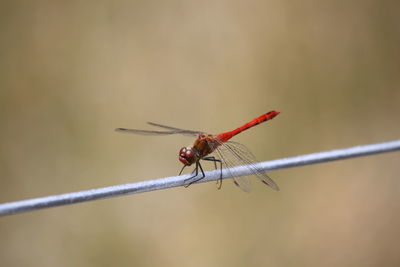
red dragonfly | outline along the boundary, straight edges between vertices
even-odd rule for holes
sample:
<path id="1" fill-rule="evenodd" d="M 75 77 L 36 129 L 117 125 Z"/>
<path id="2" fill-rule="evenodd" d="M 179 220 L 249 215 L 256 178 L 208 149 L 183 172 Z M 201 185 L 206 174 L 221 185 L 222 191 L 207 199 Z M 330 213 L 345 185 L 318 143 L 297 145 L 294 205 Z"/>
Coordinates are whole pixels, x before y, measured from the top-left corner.
<path id="1" fill-rule="evenodd" d="M 219 181 L 217 181 L 219 190 L 222 184 L 222 165 L 228 167 L 233 167 L 239 165 L 246 165 L 253 174 L 260 178 L 262 182 L 269 186 L 273 189 L 278 191 L 279 187 L 265 172 L 256 166 L 257 160 L 247 147 L 237 142 L 229 141 L 232 137 L 243 131 L 273 118 L 278 115 L 281 111 L 275 110 L 264 114 L 254 119 L 238 128 L 228 132 L 221 133 L 217 135 L 208 134 L 200 131 L 186 130 L 159 124 L 158 123 L 148 122 L 150 125 L 165 129 L 161 131 L 118 128 L 114 130 L 121 132 L 145 135 L 163 135 L 180 134 L 198 137 L 192 147 L 184 147 L 179 150 L 179 159 L 184 165 L 179 174 L 180 175 L 185 167 L 195 164 L 195 167 L 193 171 L 194 175 L 184 181 L 187 182 L 186 187 L 206 177 L 199 160 L 213 161 L 216 169 L 219 162 L 221 172 Z M 234 170 L 227 169 L 233 178 L 236 185 L 246 192 L 250 191 L 250 181 L 247 176 L 243 176 L 239 177 Z M 218 158 L 214 156 L 208 156 L 213 152 Z M 199 177 L 199 170 L 202 172 Z"/>

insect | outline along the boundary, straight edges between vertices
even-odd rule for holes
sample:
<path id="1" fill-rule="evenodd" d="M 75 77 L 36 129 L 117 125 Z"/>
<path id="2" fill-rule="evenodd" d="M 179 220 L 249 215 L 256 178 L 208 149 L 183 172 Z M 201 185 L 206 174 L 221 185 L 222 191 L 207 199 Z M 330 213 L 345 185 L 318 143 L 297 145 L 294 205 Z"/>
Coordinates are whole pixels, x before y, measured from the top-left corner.
<path id="1" fill-rule="evenodd" d="M 218 163 L 221 171 L 220 178 L 217 182 L 220 189 L 222 182 L 222 166 L 231 167 L 239 165 L 245 165 L 250 170 L 252 174 L 257 176 L 261 181 L 275 190 L 279 190 L 277 184 L 262 170 L 257 167 L 257 160 L 247 147 L 237 142 L 230 141 L 230 139 L 241 132 L 273 118 L 281 112 L 277 110 L 273 110 L 260 116 L 241 126 L 233 130 L 215 135 L 206 133 L 201 131 L 187 130 L 168 126 L 152 122 L 148 122 L 149 125 L 161 128 L 164 130 L 146 130 L 119 128 L 114 129 L 119 132 L 147 135 L 163 135 L 180 134 L 184 135 L 195 136 L 196 138 L 192 147 L 182 147 L 179 152 L 179 160 L 184 164 L 179 174 L 181 174 L 184 168 L 194 164 L 193 176 L 185 180 L 187 186 L 199 181 L 205 177 L 204 171 L 200 161 L 202 160 L 214 162 L 215 169 Z M 234 170 L 228 169 L 236 185 L 246 192 L 250 191 L 250 181 L 247 176 L 238 176 Z M 201 173 L 199 176 L 199 170 Z"/>

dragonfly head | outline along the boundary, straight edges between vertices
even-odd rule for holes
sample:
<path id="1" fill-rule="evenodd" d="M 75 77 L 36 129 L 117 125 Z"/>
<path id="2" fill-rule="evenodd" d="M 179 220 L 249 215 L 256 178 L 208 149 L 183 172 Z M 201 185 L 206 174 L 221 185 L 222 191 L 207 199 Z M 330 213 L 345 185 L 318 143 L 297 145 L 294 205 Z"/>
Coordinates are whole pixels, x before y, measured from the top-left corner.
<path id="1" fill-rule="evenodd" d="M 180 149 L 179 154 L 179 161 L 181 161 L 184 165 L 189 166 L 193 164 L 196 160 L 196 154 L 193 148 L 191 147 L 184 147 Z"/>

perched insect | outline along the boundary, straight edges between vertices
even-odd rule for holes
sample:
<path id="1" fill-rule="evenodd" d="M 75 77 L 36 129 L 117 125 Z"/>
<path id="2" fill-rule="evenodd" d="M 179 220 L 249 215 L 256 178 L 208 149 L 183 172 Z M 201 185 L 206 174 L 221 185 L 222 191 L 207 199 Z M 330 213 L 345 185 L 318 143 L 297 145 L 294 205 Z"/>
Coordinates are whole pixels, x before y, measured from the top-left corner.
<path id="1" fill-rule="evenodd" d="M 194 175 L 187 180 L 188 182 L 186 187 L 204 178 L 205 176 L 200 160 L 212 161 L 217 169 L 217 162 L 220 166 L 221 174 L 219 181 L 219 189 L 222 184 L 222 165 L 229 167 L 240 165 L 245 165 L 250 169 L 251 173 L 257 176 L 261 181 L 275 190 L 279 190 L 279 188 L 273 180 L 262 170 L 256 167 L 257 160 L 247 147 L 237 142 L 229 141 L 232 137 L 250 128 L 273 118 L 278 115 L 281 111 L 275 110 L 264 114 L 256 118 L 234 130 L 214 135 L 205 133 L 200 131 L 188 130 L 167 126 L 152 122 L 148 122 L 149 125 L 165 129 L 161 131 L 145 130 L 118 128 L 115 131 L 146 135 L 163 135 L 180 134 L 193 136 L 197 137 L 192 147 L 184 147 L 179 150 L 179 159 L 184 165 L 179 174 L 181 174 L 185 167 L 195 164 Z M 247 176 L 239 176 L 230 169 L 228 169 L 233 177 L 235 184 L 245 191 L 250 191 L 250 182 Z M 215 156 L 210 156 L 213 151 Z M 199 169 L 201 173 L 199 176 Z"/>

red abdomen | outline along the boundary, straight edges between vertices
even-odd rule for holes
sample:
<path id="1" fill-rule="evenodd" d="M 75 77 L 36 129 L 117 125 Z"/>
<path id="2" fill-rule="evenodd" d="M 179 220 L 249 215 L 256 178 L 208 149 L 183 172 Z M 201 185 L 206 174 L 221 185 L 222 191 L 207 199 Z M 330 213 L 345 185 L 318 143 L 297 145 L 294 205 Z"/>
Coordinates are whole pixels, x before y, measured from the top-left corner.
<path id="1" fill-rule="evenodd" d="M 236 129 L 228 132 L 222 133 L 216 136 L 222 141 L 225 142 L 232 138 L 234 136 L 245 130 L 246 130 L 261 123 L 271 119 L 278 115 L 281 111 L 275 110 L 264 114 L 256 118 Z"/>

